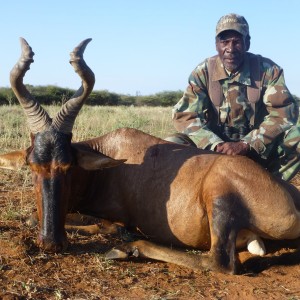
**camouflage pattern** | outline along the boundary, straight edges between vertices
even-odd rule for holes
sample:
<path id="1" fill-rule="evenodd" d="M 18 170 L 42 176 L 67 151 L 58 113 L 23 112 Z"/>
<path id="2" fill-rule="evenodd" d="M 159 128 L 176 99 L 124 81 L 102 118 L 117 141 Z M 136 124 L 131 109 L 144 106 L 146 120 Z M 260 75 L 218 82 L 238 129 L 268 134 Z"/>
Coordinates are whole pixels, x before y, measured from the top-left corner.
<path id="1" fill-rule="evenodd" d="M 247 52 L 242 68 L 235 74 L 228 74 L 219 58 L 217 58 L 216 67 L 213 74 L 209 74 L 221 83 L 223 100 L 218 110 L 214 106 L 209 97 L 208 88 L 208 58 L 194 69 L 189 78 L 189 84 L 181 99 L 174 107 L 172 114 L 175 128 L 180 132 L 187 135 L 200 148 L 214 150 L 216 145 L 225 141 L 224 128 L 226 126 L 239 133 L 241 125 L 249 130 L 240 140 L 247 142 L 263 161 L 272 160 L 275 152 L 279 151 L 277 156 L 284 162 L 285 152 L 291 157 L 290 151 L 298 148 L 300 132 L 298 127 L 294 128 L 297 123 L 299 111 L 296 101 L 289 91 L 286 85 L 282 68 L 269 59 L 260 56 L 261 88 L 261 98 L 255 105 L 254 110 L 247 97 L 247 86 L 251 85 L 250 60 L 254 54 Z M 253 117 L 255 122 L 249 122 Z M 283 145 L 278 149 L 282 141 Z"/>
<path id="2" fill-rule="evenodd" d="M 237 14 L 231 13 L 220 18 L 220 19 L 217 24 L 216 29 L 216 36 L 217 36 L 222 32 L 228 30 L 234 30 L 238 32 L 244 36 L 245 37 L 250 34 L 249 33 L 249 26 L 245 18 L 244 17 Z"/>
<path id="3" fill-rule="evenodd" d="M 279 157 L 280 168 L 276 169 L 272 172 L 278 175 L 283 179 L 287 181 L 293 178 L 297 173 L 300 169 L 300 146 L 299 142 L 300 132 L 300 126 L 293 126 L 286 134 L 282 142 L 277 149 L 277 153 Z"/>

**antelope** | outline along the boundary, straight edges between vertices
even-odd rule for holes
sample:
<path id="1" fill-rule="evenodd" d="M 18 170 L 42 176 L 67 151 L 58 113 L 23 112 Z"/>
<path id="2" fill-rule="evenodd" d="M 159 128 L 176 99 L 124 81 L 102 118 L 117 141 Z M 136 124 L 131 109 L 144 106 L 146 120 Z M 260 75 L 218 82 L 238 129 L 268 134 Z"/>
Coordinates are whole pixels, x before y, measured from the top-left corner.
<path id="1" fill-rule="evenodd" d="M 78 142 L 72 142 L 72 131 L 75 119 L 94 86 L 95 76 L 84 60 L 83 53 L 91 39 L 87 39 L 80 43 L 71 53 L 70 63 L 81 78 L 82 84 L 73 97 L 66 102 L 52 119 L 28 91 L 23 83 L 23 79 L 33 60 L 34 53 L 25 39 L 21 38 L 22 55 L 10 73 L 11 86 L 22 107 L 27 118 L 31 134 L 31 145 L 25 150 L 0 155 L 0 167 L 15 170 L 27 165 L 31 169 L 36 198 L 36 203 L 39 227 L 38 245 L 45 250 L 56 252 L 63 251 L 67 248 L 66 221 L 70 212 L 77 212 L 103 220 L 100 227 L 95 223 L 94 232 L 113 232 L 120 226 L 141 232 L 145 238 L 120 245 L 106 253 L 108 259 L 123 259 L 133 256 L 149 258 L 172 263 L 197 270 L 207 269 L 218 272 L 239 274 L 240 264 L 237 253 L 240 247 L 247 247 L 250 252 L 257 255 L 264 255 L 266 251 L 263 239 L 281 240 L 286 239 L 297 239 L 300 235 L 300 199 L 298 190 L 292 185 L 274 177 L 260 166 L 246 157 L 224 155 L 166 141 L 135 129 L 123 128 L 92 139 Z M 181 249 L 204 249 L 202 254 L 187 253 Z"/>

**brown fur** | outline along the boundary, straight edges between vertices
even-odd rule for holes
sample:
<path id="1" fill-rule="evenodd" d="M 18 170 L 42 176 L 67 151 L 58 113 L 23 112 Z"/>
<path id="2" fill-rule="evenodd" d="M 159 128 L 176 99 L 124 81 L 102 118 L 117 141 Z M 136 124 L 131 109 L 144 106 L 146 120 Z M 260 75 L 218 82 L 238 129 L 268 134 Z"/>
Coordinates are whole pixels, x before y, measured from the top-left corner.
<path id="1" fill-rule="evenodd" d="M 230 211 L 236 209 L 236 224 L 232 224 L 235 237 L 241 229 L 248 229 L 264 238 L 277 239 L 297 238 L 300 233 L 299 213 L 294 205 L 299 206 L 299 192 L 293 189 L 293 194 L 287 190 L 293 188 L 287 183 L 283 183 L 273 177 L 254 162 L 244 157 L 235 157 L 216 154 L 180 145 L 170 144 L 132 129 L 122 129 L 103 137 L 75 145 L 75 147 L 85 144 L 116 159 L 127 158 L 126 164 L 106 171 L 99 180 L 106 182 L 91 193 L 98 201 L 87 202 L 85 198 L 86 210 L 113 221 L 121 221 L 130 226 L 136 226 L 145 234 L 155 241 L 169 245 L 189 247 L 206 250 L 214 248 L 219 249 L 220 236 L 214 227 L 214 210 L 216 199 L 223 199 L 228 202 L 235 201 L 225 214 L 224 219 Z M 239 209 L 244 223 L 239 224 Z M 226 267 L 235 272 L 234 267 L 227 263 Z M 217 268 L 222 263 L 216 262 Z"/>
<path id="2" fill-rule="evenodd" d="M 169 246 L 210 250 L 210 255 L 196 257 L 147 242 L 133 242 L 109 253 L 108 257 L 120 258 L 129 253 L 138 253 L 142 256 L 164 260 L 190 267 L 201 269 L 206 268 L 219 271 L 234 273 L 238 272 L 238 264 L 235 247 L 237 235 L 243 229 L 267 239 L 294 239 L 300 236 L 300 217 L 296 206 L 299 207 L 299 192 L 289 184 L 281 182 L 248 158 L 221 155 L 187 146 L 170 143 L 133 129 L 124 128 L 88 141 L 72 144 L 75 158 L 89 151 L 95 153 L 100 152 L 104 158 L 110 157 L 116 161 L 126 159 L 126 163 L 114 167 L 96 171 L 88 171 L 74 165 L 69 171 L 71 178 L 70 194 L 68 198 L 68 211 L 77 211 L 114 222 L 118 222 L 129 228 L 136 228 L 151 240 Z M 33 173 L 41 170 L 33 168 Z M 34 182 L 38 188 L 40 182 Z M 38 193 L 37 198 L 42 198 Z"/>
<path id="3" fill-rule="evenodd" d="M 137 230 L 150 240 L 161 245 L 154 244 L 148 241 L 138 241 L 126 244 L 118 249 L 114 249 L 107 254 L 107 258 L 125 258 L 129 255 L 147 257 L 174 263 L 195 269 L 208 269 L 222 272 L 237 273 L 239 265 L 236 253 L 237 238 L 244 242 L 250 239 L 258 241 L 260 237 L 271 239 L 294 239 L 300 237 L 300 199 L 299 192 L 289 184 L 276 179 L 261 167 L 246 157 L 228 156 L 167 142 L 134 129 L 123 128 L 92 140 L 71 144 L 71 134 L 75 119 L 84 102 L 92 90 L 95 80 L 93 73 L 83 60 L 83 52 L 90 39 L 85 40 L 72 51 L 70 62 L 82 80 L 82 86 L 63 106 L 52 120 L 48 114 L 33 98 L 23 84 L 23 78 L 33 60 L 34 53 L 26 41 L 21 39 L 22 53 L 21 57 L 11 72 L 11 82 L 13 90 L 26 113 L 32 135 L 32 145 L 25 151 L 19 151 L 9 154 L 0 155 L 0 168 L 15 169 L 25 164 L 30 166 L 36 193 L 37 209 L 39 221 L 39 245 L 47 251 L 62 251 L 67 245 L 65 226 L 68 212 L 79 212 L 110 221 L 101 229 L 106 232 L 118 230 L 114 222 Z M 209 254 L 196 256 L 172 249 L 169 246 L 209 250 Z M 97 226 L 92 226 L 85 232 L 90 233 L 98 232 Z"/>

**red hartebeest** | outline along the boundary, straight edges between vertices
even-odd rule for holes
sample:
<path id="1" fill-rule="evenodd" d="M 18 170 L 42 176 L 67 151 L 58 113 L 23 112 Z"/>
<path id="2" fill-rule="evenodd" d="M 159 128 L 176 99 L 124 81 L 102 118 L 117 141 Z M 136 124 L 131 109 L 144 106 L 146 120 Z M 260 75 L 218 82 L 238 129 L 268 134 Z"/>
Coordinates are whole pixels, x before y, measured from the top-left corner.
<path id="1" fill-rule="evenodd" d="M 300 237 L 300 199 L 298 190 L 287 183 L 281 182 L 248 158 L 228 156 L 168 142 L 134 129 L 120 129 L 97 138 L 77 143 L 71 143 L 72 129 L 76 116 L 94 86 L 94 74 L 84 62 L 83 53 L 89 40 L 83 41 L 71 54 L 70 62 L 82 80 L 82 86 L 70 100 L 64 104 L 58 114 L 52 119 L 30 94 L 23 83 L 23 78 L 31 63 L 34 54 L 25 40 L 21 38 L 22 56 L 11 72 L 11 85 L 27 116 L 31 134 L 31 146 L 23 151 L 18 151 L 0 156 L 0 167 L 14 169 L 26 164 L 31 168 L 36 195 L 39 224 L 39 245 L 46 250 L 59 251 L 64 249 L 67 243 L 65 224 L 67 212 L 76 211 L 114 222 L 122 223 L 126 228 L 137 228 L 152 241 L 143 240 L 131 242 L 111 251 L 107 254 L 107 258 L 125 258 L 131 254 L 174 263 L 195 269 L 209 269 L 222 272 L 237 273 L 238 260 L 236 253 L 237 244 L 247 243 L 250 252 L 262 255 L 266 252 L 261 238 L 272 239 L 294 239 Z M 206 254 L 196 255 L 169 248 L 169 246 L 211 250 Z"/>

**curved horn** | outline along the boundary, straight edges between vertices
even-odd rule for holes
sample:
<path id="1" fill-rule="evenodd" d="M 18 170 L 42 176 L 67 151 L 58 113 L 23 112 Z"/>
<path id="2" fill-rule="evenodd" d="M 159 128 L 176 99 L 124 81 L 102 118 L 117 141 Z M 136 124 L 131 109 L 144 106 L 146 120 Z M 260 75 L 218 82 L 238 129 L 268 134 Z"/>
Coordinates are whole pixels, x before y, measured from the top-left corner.
<path id="1" fill-rule="evenodd" d="M 28 122 L 30 130 L 33 134 L 35 134 L 48 128 L 51 124 L 51 120 L 48 114 L 33 97 L 26 88 L 23 83 L 23 79 L 26 73 L 30 68 L 30 64 L 34 61 L 33 59 L 34 53 L 31 48 L 27 42 L 24 38 L 20 38 L 21 46 L 22 51 L 21 56 L 18 61 L 13 68 L 10 73 L 10 81 L 12 89 L 18 100 L 20 104 L 23 108 L 27 117 Z"/>
<path id="2" fill-rule="evenodd" d="M 95 78 L 94 74 L 84 61 L 83 56 L 84 51 L 87 45 L 92 39 L 89 38 L 81 42 L 70 54 L 71 58 L 70 63 L 73 67 L 76 73 L 78 73 L 82 80 L 82 84 L 81 86 L 71 99 L 66 102 L 58 113 L 53 121 L 53 126 L 58 130 L 65 133 L 71 133 L 76 118 L 79 112 L 85 101 L 88 97 L 92 90 L 95 82 Z"/>

